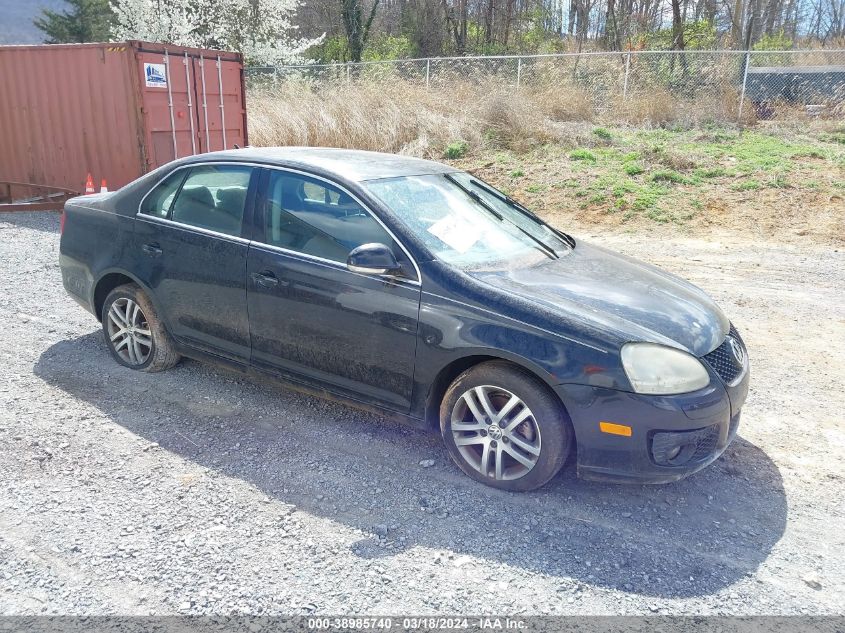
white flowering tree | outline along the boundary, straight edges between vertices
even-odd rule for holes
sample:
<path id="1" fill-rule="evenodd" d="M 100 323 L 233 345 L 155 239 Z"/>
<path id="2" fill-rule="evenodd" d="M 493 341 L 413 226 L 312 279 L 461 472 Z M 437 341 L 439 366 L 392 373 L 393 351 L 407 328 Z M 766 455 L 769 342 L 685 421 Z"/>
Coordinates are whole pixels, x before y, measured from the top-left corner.
<path id="1" fill-rule="evenodd" d="M 111 35 L 117 40 L 136 39 L 158 42 L 167 42 L 180 45 L 241 51 L 248 63 L 262 65 L 303 62 L 302 53 L 311 46 L 319 43 L 323 38 L 311 39 L 297 37 L 297 27 L 292 20 L 302 0 L 110 0 L 115 17 Z"/>

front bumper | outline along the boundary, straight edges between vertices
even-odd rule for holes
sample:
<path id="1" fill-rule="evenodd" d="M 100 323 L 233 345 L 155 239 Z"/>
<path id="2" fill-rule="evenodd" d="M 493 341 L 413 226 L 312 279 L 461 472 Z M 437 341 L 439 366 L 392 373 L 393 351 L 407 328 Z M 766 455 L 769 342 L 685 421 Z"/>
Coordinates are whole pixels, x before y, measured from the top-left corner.
<path id="1" fill-rule="evenodd" d="M 577 442 L 577 466 L 579 477 L 596 480 L 641 483 L 664 483 L 681 479 L 707 466 L 721 455 L 733 439 L 738 427 L 741 409 L 747 394 L 750 374 L 748 370 L 734 386 L 726 386 L 715 374 L 709 386 L 696 392 L 672 396 L 651 396 L 586 385 L 559 385 L 556 389 L 572 420 Z M 600 430 L 600 422 L 610 422 L 631 427 L 631 436 L 624 436 L 605 433 Z M 672 447 L 681 447 L 676 458 L 684 463 L 671 465 Z"/>

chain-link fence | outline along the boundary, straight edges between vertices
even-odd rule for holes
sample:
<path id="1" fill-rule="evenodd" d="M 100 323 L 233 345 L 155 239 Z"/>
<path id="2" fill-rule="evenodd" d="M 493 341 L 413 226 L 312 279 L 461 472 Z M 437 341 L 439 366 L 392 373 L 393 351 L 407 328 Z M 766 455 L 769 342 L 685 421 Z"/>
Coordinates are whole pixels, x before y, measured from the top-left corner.
<path id="1" fill-rule="evenodd" d="M 316 64 L 274 67 L 252 67 L 247 69 L 248 86 L 252 89 L 267 89 L 285 82 L 300 81 L 318 87 L 328 87 L 337 82 L 409 82 L 436 90 L 469 82 L 476 85 L 497 84 L 520 90 L 556 89 L 561 98 L 566 98 L 567 89 L 587 101 L 595 114 L 624 111 L 626 104 L 682 102 L 693 108 L 706 108 L 717 119 L 741 119 L 753 114 L 762 119 L 796 114 L 836 118 L 845 114 L 845 50 L 820 50 L 787 51 L 643 51 L 511 56 L 450 57 L 321 65 Z"/>

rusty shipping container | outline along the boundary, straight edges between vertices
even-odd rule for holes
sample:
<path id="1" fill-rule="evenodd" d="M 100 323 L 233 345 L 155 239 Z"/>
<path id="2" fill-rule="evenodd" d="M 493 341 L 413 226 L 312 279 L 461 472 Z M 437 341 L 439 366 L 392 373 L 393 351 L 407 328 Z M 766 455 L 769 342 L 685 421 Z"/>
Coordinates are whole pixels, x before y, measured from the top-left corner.
<path id="1" fill-rule="evenodd" d="M 242 57 L 235 53 L 135 41 L 122 43 L 27 46 L 0 46 L 0 182 L 30 183 L 82 191 L 88 172 L 93 175 L 97 188 L 105 178 L 110 189 L 118 188 L 147 172 L 178 157 L 247 145 L 247 131 Z"/>

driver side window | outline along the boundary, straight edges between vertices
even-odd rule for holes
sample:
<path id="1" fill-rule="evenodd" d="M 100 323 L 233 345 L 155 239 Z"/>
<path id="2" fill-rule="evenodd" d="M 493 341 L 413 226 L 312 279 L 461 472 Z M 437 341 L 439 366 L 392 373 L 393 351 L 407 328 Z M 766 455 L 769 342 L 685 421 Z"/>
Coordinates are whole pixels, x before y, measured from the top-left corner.
<path id="1" fill-rule="evenodd" d="M 358 246 L 368 243 L 382 243 L 392 248 L 397 257 L 401 257 L 401 250 L 377 220 L 348 194 L 339 188 L 319 179 L 273 169 L 270 174 L 265 212 L 265 243 L 285 249 L 345 264 L 349 252 Z"/>

